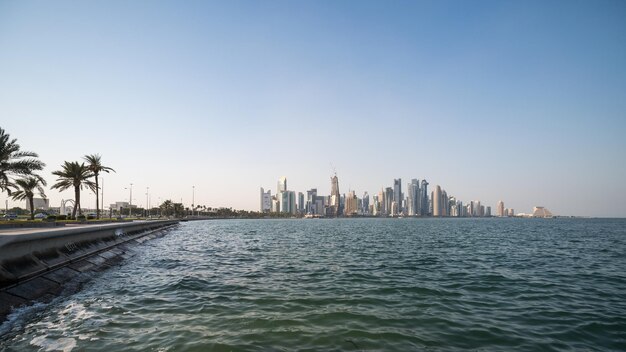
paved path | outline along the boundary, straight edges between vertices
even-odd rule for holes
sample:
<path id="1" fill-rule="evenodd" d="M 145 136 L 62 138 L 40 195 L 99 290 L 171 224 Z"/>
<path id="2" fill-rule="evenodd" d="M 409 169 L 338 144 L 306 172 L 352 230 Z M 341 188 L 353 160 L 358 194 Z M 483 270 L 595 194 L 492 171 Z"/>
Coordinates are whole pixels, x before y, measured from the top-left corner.
<path id="1" fill-rule="evenodd" d="M 24 228 L 0 229 L 0 236 L 7 235 L 14 235 L 29 234 L 47 232 L 52 232 L 61 231 L 69 229 L 82 228 L 95 228 L 93 227 L 103 228 L 120 226 L 120 224 L 129 224 L 144 223 L 149 221 L 143 220 L 136 220 L 138 221 L 126 222 L 113 223 L 97 224 L 98 223 L 90 224 L 66 224 L 65 226 L 51 227 Z"/>

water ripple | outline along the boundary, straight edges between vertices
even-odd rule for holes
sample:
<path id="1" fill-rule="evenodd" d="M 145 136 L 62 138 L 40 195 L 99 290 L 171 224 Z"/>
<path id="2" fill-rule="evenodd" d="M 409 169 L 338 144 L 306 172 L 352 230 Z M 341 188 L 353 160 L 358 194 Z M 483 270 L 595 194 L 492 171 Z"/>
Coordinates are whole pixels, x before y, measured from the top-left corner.
<path id="1" fill-rule="evenodd" d="M 573 350 L 626 350 L 626 220 L 416 219 L 348 219 L 344 220 L 315 220 L 213 221 L 184 223 L 167 235 L 136 248 L 137 256 L 96 276 L 82 291 L 38 308 L 15 312 L 1 330 L 0 350 L 177 351 L 329 350 L 334 351 L 481 350 L 550 351 Z"/>

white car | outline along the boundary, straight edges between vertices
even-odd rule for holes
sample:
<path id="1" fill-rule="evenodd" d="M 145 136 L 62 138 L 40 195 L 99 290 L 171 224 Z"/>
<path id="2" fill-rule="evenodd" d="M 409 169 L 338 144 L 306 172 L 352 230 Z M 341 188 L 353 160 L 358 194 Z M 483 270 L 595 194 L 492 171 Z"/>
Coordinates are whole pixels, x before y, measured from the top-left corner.
<path id="1" fill-rule="evenodd" d="M 43 213 L 38 213 L 34 215 L 34 218 L 37 219 L 42 219 L 47 218 L 48 215 Z"/>

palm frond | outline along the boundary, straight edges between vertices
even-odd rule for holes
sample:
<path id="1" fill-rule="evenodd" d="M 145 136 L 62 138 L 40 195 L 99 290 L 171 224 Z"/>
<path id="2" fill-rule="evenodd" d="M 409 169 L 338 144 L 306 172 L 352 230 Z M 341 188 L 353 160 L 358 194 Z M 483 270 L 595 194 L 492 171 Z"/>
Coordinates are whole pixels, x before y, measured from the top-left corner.
<path id="1" fill-rule="evenodd" d="M 4 129 L 0 128 L 0 191 L 6 191 L 11 196 L 13 188 L 17 187 L 13 180 L 16 176 L 22 176 L 33 175 L 33 171 L 42 170 L 46 165 L 38 159 L 38 154 L 28 151 L 21 151 L 16 139 L 11 139 Z M 38 179 L 43 180 L 39 175 Z"/>

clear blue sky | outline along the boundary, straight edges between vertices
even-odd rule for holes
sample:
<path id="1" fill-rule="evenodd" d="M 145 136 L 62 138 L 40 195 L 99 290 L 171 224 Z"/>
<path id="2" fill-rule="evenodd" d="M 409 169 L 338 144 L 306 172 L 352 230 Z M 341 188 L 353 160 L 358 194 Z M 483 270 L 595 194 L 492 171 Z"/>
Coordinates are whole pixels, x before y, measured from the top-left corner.
<path id="1" fill-rule="evenodd" d="M 462 200 L 479 199 L 492 207 L 499 200 L 521 212 L 529 212 L 534 205 L 543 205 L 562 215 L 626 216 L 626 1 L 203 1 L 0 1 L 0 124 L 27 149 L 38 152 L 48 166 L 43 174 L 51 184 L 52 174 L 64 160 L 78 160 L 83 154 L 98 153 L 119 172 L 105 176 L 105 203 L 129 199 L 125 187 L 134 182 L 134 203 L 145 204 L 145 188 L 149 186 L 153 205 L 160 197 L 191 202 L 192 185 L 196 186 L 196 204 L 257 210 L 259 186 L 275 190 L 278 177 L 287 176 L 289 189 L 302 192 L 313 187 L 326 194 L 330 191 L 331 162 L 337 168 L 342 192 L 352 189 L 372 194 L 401 176 L 405 188 L 411 178 L 428 179 Z M 53 205 L 73 194 L 47 191 Z M 96 198 L 88 194 L 85 204 Z"/>

